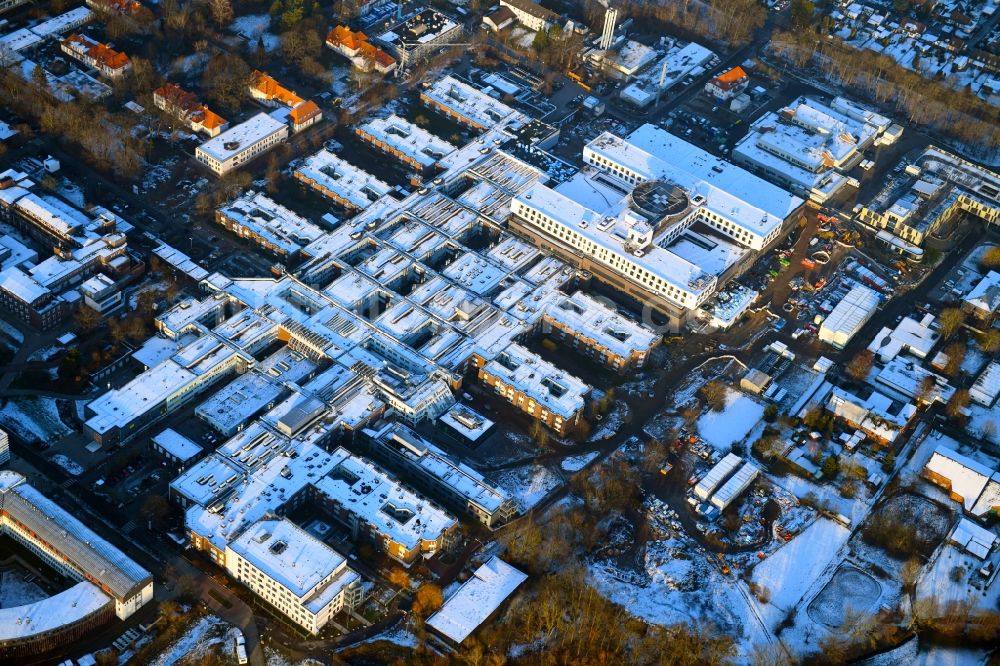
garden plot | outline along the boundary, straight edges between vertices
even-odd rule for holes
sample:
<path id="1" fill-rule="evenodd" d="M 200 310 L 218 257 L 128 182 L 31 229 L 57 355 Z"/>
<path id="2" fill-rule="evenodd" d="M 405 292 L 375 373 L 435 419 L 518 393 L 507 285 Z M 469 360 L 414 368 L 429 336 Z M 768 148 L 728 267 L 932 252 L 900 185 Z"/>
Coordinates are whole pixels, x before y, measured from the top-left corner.
<path id="1" fill-rule="evenodd" d="M 545 467 L 540 465 L 529 464 L 524 466 L 504 471 L 497 478 L 498 485 L 510 493 L 522 510 L 526 512 L 534 507 L 547 495 L 561 484 L 560 479 L 552 472 Z"/>
<path id="2" fill-rule="evenodd" d="M 27 570 L 19 566 L 12 569 L 0 572 L 0 608 L 11 608 L 30 604 L 46 598 L 50 596 L 36 584 L 32 582 L 25 582 L 24 577 Z"/>
<path id="3" fill-rule="evenodd" d="M 881 595 L 881 585 L 874 577 L 850 565 L 842 564 L 830 580 L 808 606 L 807 611 L 811 619 L 832 628 L 842 627 L 851 617 L 870 612 L 877 604 Z"/>
<path id="4" fill-rule="evenodd" d="M 851 533 L 848 529 L 822 516 L 791 541 L 755 567 L 752 574 L 752 581 L 766 591 L 769 601 L 761 606 L 761 614 L 772 628 L 782 621 L 785 615 L 793 609 L 833 562 L 839 561 L 839 552 Z"/>
<path id="5" fill-rule="evenodd" d="M 708 411 L 698 419 L 697 428 L 700 436 L 717 450 L 724 452 L 731 450 L 733 444 L 742 441 L 761 420 L 764 412 L 764 406 L 739 391 L 728 389 L 725 408 L 721 411 Z"/>
<path id="6" fill-rule="evenodd" d="M 48 398 L 14 398 L 7 401 L 0 410 L 0 425 L 15 433 L 22 439 L 28 442 L 53 442 L 72 433 L 71 429 L 62 422 L 56 400 Z"/>

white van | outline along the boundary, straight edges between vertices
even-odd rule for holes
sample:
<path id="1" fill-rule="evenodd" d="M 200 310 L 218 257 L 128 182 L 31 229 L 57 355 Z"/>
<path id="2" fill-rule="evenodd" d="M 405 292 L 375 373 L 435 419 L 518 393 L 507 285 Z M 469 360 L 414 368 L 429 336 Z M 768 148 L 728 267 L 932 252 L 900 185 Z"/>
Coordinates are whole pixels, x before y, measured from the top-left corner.
<path id="1" fill-rule="evenodd" d="M 245 644 L 245 639 L 242 632 L 239 628 L 234 628 L 235 644 L 235 652 L 238 664 L 242 665 L 248 663 L 248 659 Z"/>

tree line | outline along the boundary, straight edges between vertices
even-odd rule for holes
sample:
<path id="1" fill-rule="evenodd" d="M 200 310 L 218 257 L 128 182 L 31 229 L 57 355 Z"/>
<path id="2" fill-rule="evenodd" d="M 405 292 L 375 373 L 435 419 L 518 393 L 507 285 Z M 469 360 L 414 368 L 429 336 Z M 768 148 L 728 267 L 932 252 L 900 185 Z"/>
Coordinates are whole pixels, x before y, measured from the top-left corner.
<path id="1" fill-rule="evenodd" d="M 830 34 L 821 38 L 812 31 L 802 30 L 776 33 L 769 48 L 773 55 L 794 68 L 815 67 L 828 79 L 879 104 L 892 108 L 910 123 L 929 127 L 963 143 L 970 152 L 986 155 L 993 152 L 1000 143 L 1000 129 L 996 122 L 996 109 L 967 89 L 957 90 L 948 83 L 933 81 L 903 67 L 891 57 L 866 50 L 857 50 Z"/>

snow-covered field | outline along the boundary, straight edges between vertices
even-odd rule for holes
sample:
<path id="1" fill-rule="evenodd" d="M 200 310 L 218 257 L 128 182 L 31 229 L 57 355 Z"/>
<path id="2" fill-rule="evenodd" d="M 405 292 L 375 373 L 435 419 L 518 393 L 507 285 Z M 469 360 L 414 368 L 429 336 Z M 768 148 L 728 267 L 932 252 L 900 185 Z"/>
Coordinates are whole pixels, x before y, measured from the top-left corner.
<path id="1" fill-rule="evenodd" d="M 763 417 L 764 406 L 739 391 L 728 390 L 725 409 L 719 412 L 707 411 L 698 419 L 697 426 L 700 436 L 716 449 L 725 452 L 731 450 L 732 445 L 744 439 Z"/>
<path id="2" fill-rule="evenodd" d="M 592 564 L 589 570 L 591 582 L 606 598 L 622 606 L 632 614 L 652 624 L 668 625 L 678 623 L 700 625 L 710 622 L 720 631 L 736 637 L 745 646 L 758 644 L 765 645 L 772 640 L 755 615 L 740 584 L 736 580 L 722 575 L 692 543 L 671 539 L 649 543 L 646 553 L 644 572 L 621 571 L 604 562 Z"/>
<path id="3" fill-rule="evenodd" d="M 753 581 L 767 590 L 769 602 L 761 605 L 761 612 L 772 628 L 781 622 L 787 612 L 794 608 L 822 574 L 836 558 L 841 547 L 846 541 L 850 533 L 848 529 L 822 516 L 791 541 L 755 567 L 752 576 Z"/>
<path id="4" fill-rule="evenodd" d="M 528 511 L 541 501 L 546 495 L 560 485 L 561 481 L 556 475 L 543 466 L 537 465 L 528 465 L 504 471 L 497 477 L 497 483 L 511 494 L 523 511 Z"/>
<path id="5" fill-rule="evenodd" d="M 0 608 L 12 608 L 32 603 L 44 599 L 48 596 L 37 584 L 23 581 L 24 572 L 21 568 L 8 571 L 0 572 Z"/>
<path id="6" fill-rule="evenodd" d="M 57 454 L 51 457 L 51 461 L 64 469 L 68 473 L 73 476 L 80 476 L 85 471 L 83 467 L 63 454 Z"/>
<path id="7" fill-rule="evenodd" d="M 72 430 L 61 421 L 55 400 L 48 398 L 15 398 L 9 400 L 0 410 L 0 425 L 16 433 L 23 439 L 30 441 L 36 440 L 52 442 L 72 433 Z"/>

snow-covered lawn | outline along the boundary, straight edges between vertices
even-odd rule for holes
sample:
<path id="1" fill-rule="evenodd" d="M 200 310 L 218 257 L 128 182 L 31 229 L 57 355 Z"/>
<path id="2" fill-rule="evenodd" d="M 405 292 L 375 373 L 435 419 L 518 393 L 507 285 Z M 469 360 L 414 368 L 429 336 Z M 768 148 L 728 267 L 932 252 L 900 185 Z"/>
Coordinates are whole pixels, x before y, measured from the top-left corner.
<path id="1" fill-rule="evenodd" d="M 18 436 L 27 441 L 35 440 L 52 442 L 72 433 L 72 430 L 61 421 L 55 400 L 48 398 L 15 398 L 9 400 L 0 410 L 0 425 L 18 434 Z"/>
<path id="2" fill-rule="evenodd" d="M 19 344 L 23 343 L 24 338 L 22 333 L 12 325 L 0 318 L 0 332 L 10 338 L 15 342 Z"/>
<path id="3" fill-rule="evenodd" d="M 11 608 L 29 604 L 49 597 L 37 584 L 23 581 L 24 571 L 20 569 L 0 572 L 0 608 Z"/>
<path id="4" fill-rule="evenodd" d="M 932 562 L 926 567 L 917 582 L 916 593 L 917 599 L 932 599 L 940 608 L 951 602 L 974 601 L 980 608 L 996 610 L 1000 592 L 1000 586 L 994 583 L 983 592 L 980 588 L 983 580 L 978 571 L 983 562 L 952 545 L 948 544 L 938 550 Z"/>
<path id="5" fill-rule="evenodd" d="M 564 459 L 561 463 L 561 467 L 564 471 L 571 472 L 576 472 L 584 467 L 598 456 L 600 452 L 594 451 L 589 453 Z"/>
<path id="6" fill-rule="evenodd" d="M 235 19 L 229 28 L 231 32 L 244 37 L 254 49 L 259 39 L 262 41 L 264 49 L 269 52 L 277 49 L 280 45 L 280 38 L 276 35 L 269 33 L 270 23 L 270 16 L 266 14 L 241 16 Z"/>
<path id="7" fill-rule="evenodd" d="M 182 660 L 190 660 L 206 652 L 208 648 L 221 643 L 227 639 L 229 625 L 216 616 L 210 615 L 200 619 L 150 663 L 150 666 L 172 666 Z"/>
<path id="8" fill-rule="evenodd" d="M 752 576 L 753 582 L 765 588 L 769 597 L 768 603 L 761 605 L 761 613 L 773 628 L 782 620 L 787 612 L 796 606 L 810 588 L 837 557 L 838 553 L 850 534 L 848 529 L 822 516 L 791 541 L 755 567 Z"/>
<path id="9" fill-rule="evenodd" d="M 80 476 L 85 471 L 83 467 L 63 454 L 57 454 L 51 457 L 51 461 L 64 469 L 68 473 L 73 476 Z"/>
<path id="10" fill-rule="evenodd" d="M 497 478 L 498 485 L 507 490 L 513 497 L 523 511 L 528 511 L 541 501 L 546 495 L 560 485 L 561 481 L 556 475 L 543 466 L 530 464 L 525 466 L 503 471 Z"/>
<path id="11" fill-rule="evenodd" d="M 744 439 L 753 428 L 763 418 L 764 406 L 739 391 L 728 390 L 725 409 L 719 412 L 711 411 L 706 412 L 698 419 L 697 426 L 700 436 L 718 450 L 725 452 L 731 450 L 732 445 Z"/>

